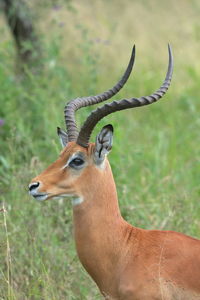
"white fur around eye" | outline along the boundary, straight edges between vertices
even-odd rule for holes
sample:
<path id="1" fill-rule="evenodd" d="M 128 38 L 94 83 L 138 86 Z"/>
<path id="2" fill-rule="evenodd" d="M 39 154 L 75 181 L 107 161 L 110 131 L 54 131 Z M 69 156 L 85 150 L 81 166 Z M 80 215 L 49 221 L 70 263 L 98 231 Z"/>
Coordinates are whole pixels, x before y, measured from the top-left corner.
<path id="1" fill-rule="evenodd" d="M 65 169 L 76 156 L 77 156 L 78 159 L 77 153 L 75 153 L 68 159 L 67 163 L 60 169 Z"/>

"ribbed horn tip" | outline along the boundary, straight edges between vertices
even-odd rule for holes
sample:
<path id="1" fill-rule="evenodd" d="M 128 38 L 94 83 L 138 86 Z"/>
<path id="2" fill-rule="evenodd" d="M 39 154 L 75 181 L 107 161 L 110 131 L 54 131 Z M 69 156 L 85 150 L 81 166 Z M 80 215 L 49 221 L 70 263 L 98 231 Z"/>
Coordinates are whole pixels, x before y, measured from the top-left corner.
<path id="1" fill-rule="evenodd" d="M 134 43 L 132 50 L 131 59 L 132 57 L 135 58 L 136 51 L 136 47 Z"/>
<path id="2" fill-rule="evenodd" d="M 97 108 L 96 110 L 92 111 L 82 126 L 78 136 L 77 143 L 83 146 L 83 147 L 87 147 L 92 132 L 97 123 L 103 118 L 108 115 L 117 111 L 130 108 L 133 108 L 146 105 L 153 103 L 162 98 L 169 88 L 172 76 L 173 68 L 173 57 L 171 47 L 168 43 L 168 48 L 169 56 L 167 73 L 164 81 L 160 88 L 153 93 L 147 96 L 143 96 L 138 98 L 123 99 L 118 101 L 114 100 L 112 103 L 107 103 L 103 106 Z M 134 46 L 133 49 L 134 51 Z"/>
<path id="3" fill-rule="evenodd" d="M 76 123 L 75 116 L 75 112 L 80 108 L 96 104 L 104 101 L 107 100 L 112 97 L 120 91 L 127 81 L 131 73 L 132 69 L 134 65 L 135 57 L 135 45 L 133 45 L 133 46 L 130 59 L 127 67 L 122 77 L 121 78 L 113 87 L 102 93 L 94 96 L 92 96 L 77 98 L 73 99 L 66 104 L 64 110 L 65 122 L 70 142 L 72 137 L 72 140 L 74 140 L 74 135 L 73 133 L 71 134 L 72 129 L 76 134 L 75 134 L 77 137 L 78 133 L 78 129 Z"/>
<path id="4" fill-rule="evenodd" d="M 168 43 L 168 49 L 169 57 L 169 61 L 167 75 L 166 77 L 169 76 L 171 77 L 172 76 L 174 63 L 173 54 L 171 45 Z"/>

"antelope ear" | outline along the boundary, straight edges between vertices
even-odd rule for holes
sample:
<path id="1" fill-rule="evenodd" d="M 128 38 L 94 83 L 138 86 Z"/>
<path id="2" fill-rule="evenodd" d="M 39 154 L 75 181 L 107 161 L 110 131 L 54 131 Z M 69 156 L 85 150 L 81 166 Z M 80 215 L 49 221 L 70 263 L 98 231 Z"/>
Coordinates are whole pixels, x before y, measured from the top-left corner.
<path id="1" fill-rule="evenodd" d="M 57 128 L 57 133 L 60 139 L 61 144 L 63 148 L 67 145 L 68 141 L 68 136 L 66 132 L 58 127 Z"/>
<path id="2" fill-rule="evenodd" d="M 110 151 L 112 147 L 113 137 L 113 127 L 110 123 L 109 125 L 104 126 L 101 131 L 97 136 L 96 139 L 94 155 L 94 160 L 97 165 L 99 165 L 104 161 L 105 157 Z"/>

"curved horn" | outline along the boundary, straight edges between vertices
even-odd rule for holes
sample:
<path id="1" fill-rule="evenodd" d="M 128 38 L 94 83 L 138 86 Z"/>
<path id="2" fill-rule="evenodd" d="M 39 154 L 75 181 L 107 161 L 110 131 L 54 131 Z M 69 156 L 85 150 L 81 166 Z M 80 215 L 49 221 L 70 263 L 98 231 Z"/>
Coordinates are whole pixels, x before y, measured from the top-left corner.
<path id="1" fill-rule="evenodd" d="M 78 135 L 78 131 L 75 119 L 75 112 L 82 107 L 83 107 L 99 103 L 103 101 L 107 100 L 116 94 L 124 85 L 128 79 L 132 70 L 135 58 L 135 46 L 134 44 L 132 51 L 131 57 L 127 68 L 124 74 L 120 80 L 114 87 L 103 93 L 95 96 L 91 96 L 87 97 L 79 98 L 74 99 L 67 103 L 64 110 L 66 127 L 67 129 L 69 140 L 70 141 L 76 140 Z"/>
<path id="2" fill-rule="evenodd" d="M 76 143 L 82 146 L 87 148 L 89 141 L 92 131 L 97 123 L 103 118 L 108 115 L 117 111 L 141 106 L 150 104 L 154 102 L 155 102 L 163 97 L 168 89 L 171 81 L 173 70 L 173 60 L 172 51 L 170 45 L 168 45 L 169 59 L 168 68 L 166 76 L 164 81 L 162 85 L 157 91 L 152 94 L 148 96 L 144 96 L 139 98 L 124 99 L 119 101 L 114 101 L 110 103 L 105 104 L 104 106 L 100 107 L 93 111 L 91 113 L 86 120 L 81 129 Z"/>

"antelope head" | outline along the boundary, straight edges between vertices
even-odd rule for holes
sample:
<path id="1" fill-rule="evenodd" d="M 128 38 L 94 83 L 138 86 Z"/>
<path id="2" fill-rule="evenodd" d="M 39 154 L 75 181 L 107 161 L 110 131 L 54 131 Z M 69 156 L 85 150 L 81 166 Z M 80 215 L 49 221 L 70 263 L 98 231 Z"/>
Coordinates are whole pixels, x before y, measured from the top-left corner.
<path id="1" fill-rule="evenodd" d="M 124 74 L 118 83 L 114 87 L 103 93 L 98 95 L 74 99 L 67 103 L 64 110 L 65 115 L 66 131 L 59 128 L 57 130 L 63 149 L 58 159 L 39 175 L 33 179 L 29 186 L 29 192 L 36 200 L 45 200 L 59 196 L 70 196 L 77 197 L 79 200 L 74 200 L 74 204 L 79 204 L 82 200 L 83 189 L 89 189 L 90 183 L 101 176 L 102 178 L 109 167 L 106 157 L 112 147 L 113 128 L 112 125 L 105 126 L 97 136 L 95 144 L 89 142 L 91 134 L 95 126 L 101 119 L 110 114 L 120 110 L 137 107 L 150 104 L 162 98 L 166 92 L 170 84 L 173 70 L 173 59 L 170 46 L 168 46 L 169 60 L 167 73 L 164 81 L 161 87 L 155 92 L 148 96 L 144 96 L 137 98 L 124 99 L 107 103 L 93 111 L 90 114 L 79 131 L 78 130 L 75 119 L 75 112 L 82 107 L 88 106 L 102 102 L 112 97 L 123 87 L 130 75 L 134 63 L 135 55 L 135 47 L 134 45 L 128 66 Z"/>

